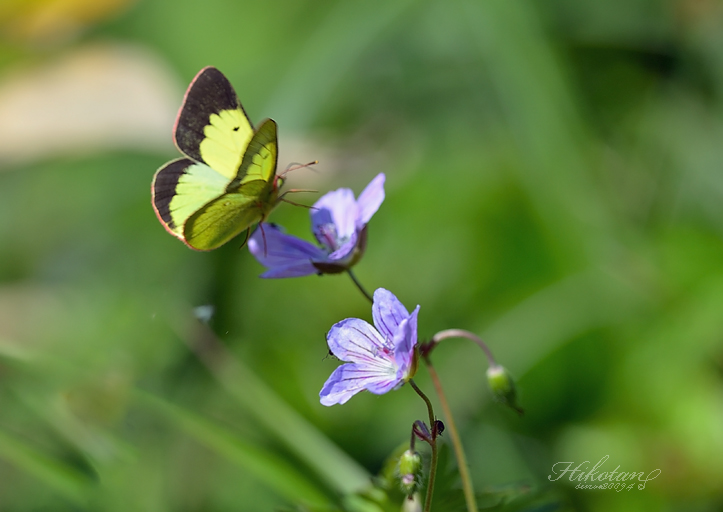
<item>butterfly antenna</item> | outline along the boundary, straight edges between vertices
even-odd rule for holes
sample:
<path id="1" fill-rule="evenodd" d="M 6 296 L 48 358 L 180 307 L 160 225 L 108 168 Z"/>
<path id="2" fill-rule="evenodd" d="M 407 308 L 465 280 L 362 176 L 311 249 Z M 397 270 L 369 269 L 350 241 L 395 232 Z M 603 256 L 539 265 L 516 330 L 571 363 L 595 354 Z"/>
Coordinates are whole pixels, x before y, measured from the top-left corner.
<path id="1" fill-rule="evenodd" d="M 293 163 L 288 166 L 284 171 L 279 174 L 279 176 L 284 177 L 290 172 L 304 168 L 310 167 L 319 163 L 317 159 L 313 161 L 305 164 L 301 164 Z"/>

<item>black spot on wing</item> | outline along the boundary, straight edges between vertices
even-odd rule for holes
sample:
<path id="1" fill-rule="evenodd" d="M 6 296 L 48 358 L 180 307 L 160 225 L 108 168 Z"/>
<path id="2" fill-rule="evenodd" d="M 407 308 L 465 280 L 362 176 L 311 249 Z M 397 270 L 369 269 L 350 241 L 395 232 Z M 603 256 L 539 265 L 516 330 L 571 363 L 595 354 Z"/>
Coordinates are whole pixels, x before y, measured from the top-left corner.
<path id="1" fill-rule="evenodd" d="M 203 161 L 199 151 L 199 145 L 204 138 L 204 129 L 209 123 L 210 116 L 225 110 L 243 109 L 240 104 L 232 86 L 226 77 L 214 67 L 207 67 L 200 71 L 188 88 L 178 118 L 174 135 L 177 145 L 184 154 L 197 161 Z"/>
<path id="2" fill-rule="evenodd" d="M 171 201 L 176 194 L 176 188 L 181 177 L 185 174 L 188 167 L 195 164 L 191 159 L 179 159 L 168 163 L 156 173 L 153 185 L 153 205 L 160 218 L 170 229 L 174 229 L 175 225 L 171 216 L 170 205 Z"/>

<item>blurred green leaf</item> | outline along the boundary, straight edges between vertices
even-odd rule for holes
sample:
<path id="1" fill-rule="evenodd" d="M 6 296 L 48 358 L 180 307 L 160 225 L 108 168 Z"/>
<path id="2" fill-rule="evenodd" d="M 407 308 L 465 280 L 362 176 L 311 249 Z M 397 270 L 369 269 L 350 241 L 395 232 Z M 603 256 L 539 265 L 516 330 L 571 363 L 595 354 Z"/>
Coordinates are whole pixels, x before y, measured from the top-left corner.
<path id="1" fill-rule="evenodd" d="M 177 427 L 216 451 L 222 456 L 242 466 L 259 479 L 291 501 L 317 506 L 321 505 L 328 506 L 330 502 L 329 498 L 296 469 L 285 461 L 263 450 L 257 448 L 227 430 L 184 409 L 169 403 L 151 394 L 138 390 L 134 395 L 136 402 L 152 411 L 165 417 Z"/>
<path id="2" fill-rule="evenodd" d="M 53 489 L 65 499 L 83 507 L 88 502 L 95 482 L 87 475 L 59 461 L 52 458 L 19 438 L 4 431 L 0 431 L 0 457 L 33 476 L 41 484 Z"/>

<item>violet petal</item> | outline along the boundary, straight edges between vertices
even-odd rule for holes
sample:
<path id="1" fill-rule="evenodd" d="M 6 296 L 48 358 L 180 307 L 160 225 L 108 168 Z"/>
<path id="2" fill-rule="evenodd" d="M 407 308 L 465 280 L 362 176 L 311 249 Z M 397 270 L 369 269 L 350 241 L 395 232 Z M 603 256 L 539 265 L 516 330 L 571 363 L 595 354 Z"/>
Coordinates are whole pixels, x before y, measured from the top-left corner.
<path id="1" fill-rule="evenodd" d="M 340 261 L 346 259 L 353 251 L 356 247 L 358 238 L 357 232 L 354 232 L 348 240 L 347 240 L 333 252 L 328 255 L 328 261 Z"/>
<path id="2" fill-rule="evenodd" d="M 332 327 L 327 335 L 327 341 L 329 349 L 335 356 L 343 361 L 390 369 L 394 366 L 392 359 L 393 347 L 388 345 L 376 329 L 363 320 L 355 318 L 350 318 L 340 321 Z"/>
<path id="3" fill-rule="evenodd" d="M 259 262 L 270 270 L 281 267 L 285 267 L 308 263 L 313 260 L 326 260 L 325 252 L 311 243 L 301 239 L 284 233 L 282 229 L 273 224 L 263 224 L 263 232 L 260 226 L 250 238 L 248 242 L 249 249 L 252 254 Z"/>
<path id="4" fill-rule="evenodd" d="M 393 339 L 394 351 L 394 358 L 396 363 L 399 368 L 397 375 L 398 378 L 403 380 L 407 375 L 411 366 L 414 352 L 414 348 L 417 342 L 417 319 L 419 307 L 418 306 L 407 319 L 402 320 Z"/>
<path id="5" fill-rule="evenodd" d="M 314 266 L 312 262 L 305 262 L 292 265 L 277 267 L 272 268 L 262 273 L 259 277 L 267 279 L 279 278 L 302 277 L 308 275 L 319 274 L 319 270 Z"/>
<path id="6" fill-rule="evenodd" d="M 373 321 L 376 327 L 385 339 L 392 340 L 402 320 L 409 318 L 409 313 L 399 300 L 392 293 L 385 289 L 379 288 L 374 292 L 372 309 Z"/>
<path id="7" fill-rule="evenodd" d="M 391 390 L 399 384 L 394 374 L 378 372 L 363 365 L 352 363 L 348 363 L 337 368 L 328 379 L 320 392 L 320 401 L 322 405 L 328 406 L 345 403 L 355 394 L 366 389 L 376 394 L 382 394 Z"/>
<path id="8" fill-rule="evenodd" d="M 340 189 L 330 192 L 321 197 L 313 206 L 311 211 L 312 225 L 313 232 L 316 234 L 323 230 L 326 225 L 332 223 L 336 229 L 337 240 L 341 240 L 349 238 L 356 229 L 356 220 L 358 216 L 358 208 L 352 191 L 347 188 L 340 188 Z M 320 239 L 317 234 L 318 241 L 332 250 L 339 248 L 335 245 L 331 248 L 326 239 Z"/>
<path id="9" fill-rule="evenodd" d="M 385 177 L 384 173 L 380 173 L 366 187 L 359 196 L 357 201 L 359 213 L 358 214 L 358 225 L 362 226 L 368 223 L 371 218 L 381 205 L 385 198 L 385 193 L 384 189 Z"/>

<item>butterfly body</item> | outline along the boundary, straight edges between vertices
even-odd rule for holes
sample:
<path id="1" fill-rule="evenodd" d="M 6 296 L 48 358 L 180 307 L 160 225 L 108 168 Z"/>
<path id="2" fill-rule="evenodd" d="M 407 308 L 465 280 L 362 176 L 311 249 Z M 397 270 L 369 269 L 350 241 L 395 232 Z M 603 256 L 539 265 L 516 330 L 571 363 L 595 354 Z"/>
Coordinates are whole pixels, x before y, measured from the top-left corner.
<path id="1" fill-rule="evenodd" d="M 217 248 L 258 222 L 265 219 L 278 202 L 279 190 L 283 180 L 275 174 L 277 162 L 277 130 L 275 121 L 267 119 L 254 129 L 227 79 L 216 68 L 208 67 L 200 71 L 189 86 L 174 127 L 174 142 L 185 157 L 168 162 L 156 172 L 152 185 L 152 204 L 159 220 L 167 231 L 193 249 L 210 250 Z"/>

